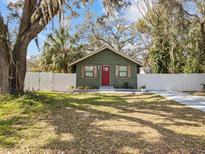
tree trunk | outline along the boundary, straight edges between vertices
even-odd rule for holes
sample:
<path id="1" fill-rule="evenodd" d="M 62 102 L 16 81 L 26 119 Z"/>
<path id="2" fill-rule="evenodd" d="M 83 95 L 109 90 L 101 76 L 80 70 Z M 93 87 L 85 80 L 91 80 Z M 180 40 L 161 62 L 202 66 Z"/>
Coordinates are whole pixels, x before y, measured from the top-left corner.
<path id="1" fill-rule="evenodd" d="M 199 58 L 200 62 L 202 65 L 203 67 L 205 64 L 205 22 L 201 22 L 200 25 L 201 34 L 202 46 L 201 44 L 202 47 L 199 54 Z M 203 68 L 202 69 L 203 71 Z"/>
<path id="2" fill-rule="evenodd" d="M 9 49 L 7 39 L 8 30 L 7 25 L 4 24 L 3 18 L 0 14 L 0 93 L 5 93 L 9 92 L 9 72 L 10 62 L 9 57 L 10 59 Z"/>
<path id="3" fill-rule="evenodd" d="M 14 48 L 11 54 L 13 56 L 11 57 L 7 56 L 7 54 L 10 55 L 9 52 L 9 48 L 4 50 L 4 46 L 8 46 L 7 42 L 4 40 L 7 40 L 7 35 L 8 29 L 6 25 L 5 25 L 2 17 L 0 15 L 0 49 L 0 55 L 1 53 L 0 61 L 0 85 L 1 91 L 6 91 L 9 89 L 8 86 L 9 81 L 8 81 L 10 78 L 10 92 L 14 94 L 19 93 L 23 93 L 24 89 L 24 83 L 26 72 L 26 63 L 27 49 L 28 45 L 32 39 L 34 39 L 46 26 L 61 9 L 62 6 L 65 2 L 65 0 L 53 0 L 48 3 L 45 3 L 45 1 L 29 0 L 24 0 L 24 5 L 20 22 L 19 30 Z M 10 61 L 12 61 L 11 65 L 6 65 L 7 63 L 10 64 Z M 51 5 L 53 7 L 50 9 Z M 3 66 L 4 63 L 6 66 Z"/>
<path id="4" fill-rule="evenodd" d="M 26 62 L 27 48 L 30 41 L 22 42 L 18 41 L 20 42 L 17 42 L 13 50 L 13 59 L 14 63 L 11 67 L 11 77 L 12 75 L 11 84 L 11 93 L 14 94 L 20 93 L 21 95 L 24 91 L 24 84 L 26 72 Z"/>
<path id="5" fill-rule="evenodd" d="M 200 24 L 201 33 L 202 41 L 203 49 L 202 50 L 204 55 L 205 51 L 205 23 L 203 22 L 201 23 Z"/>
<path id="6" fill-rule="evenodd" d="M 8 93 L 9 91 L 9 65 L 10 67 L 9 62 L 9 50 L 6 50 L 6 48 L 3 48 L 1 45 L 0 52 L 0 93 Z"/>

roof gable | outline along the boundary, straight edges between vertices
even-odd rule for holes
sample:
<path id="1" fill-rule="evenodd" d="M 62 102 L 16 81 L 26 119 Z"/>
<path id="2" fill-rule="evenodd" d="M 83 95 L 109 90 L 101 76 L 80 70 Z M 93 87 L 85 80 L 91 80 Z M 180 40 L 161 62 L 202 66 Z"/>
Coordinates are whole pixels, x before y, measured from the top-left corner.
<path id="1" fill-rule="evenodd" d="M 96 54 L 101 52 L 105 50 L 106 49 L 107 49 L 115 53 L 115 54 L 119 55 L 124 58 L 129 60 L 130 61 L 131 61 L 140 66 L 143 66 L 141 62 L 139 61 L 137 61 L 130 57 L 122 53 L 117 51 L 114 49 L 110 47 L 104 46 L 106 47 L 103 47 L 94 52 L 93 52 L 82 58 L 70 64 L 69 66 L 72 66 L 88 58 L 94 56 L 92 55 L 96 55 Z"/>

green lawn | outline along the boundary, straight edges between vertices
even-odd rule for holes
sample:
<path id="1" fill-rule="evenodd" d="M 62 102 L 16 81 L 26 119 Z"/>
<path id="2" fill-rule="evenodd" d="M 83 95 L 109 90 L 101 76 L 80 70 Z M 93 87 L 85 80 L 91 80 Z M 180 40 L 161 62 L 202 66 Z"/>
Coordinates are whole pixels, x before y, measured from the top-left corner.
<path id="1" fill-rule="evenodd" d="M 153 94 L 135 95 L 121 95 L 111 94 L 107 95 L 99 94 L 66 94 L 41 92 L 34 94 L 28 94 L 22 97 L 6 96 L 0 96 L 0 153 L 10 152 L 13 153 L 56 153 L 58 152 L 73 153 L 126 153 L 205 153 L 205 113 L 195 110 L 165 99 L 159 96 Z"/>

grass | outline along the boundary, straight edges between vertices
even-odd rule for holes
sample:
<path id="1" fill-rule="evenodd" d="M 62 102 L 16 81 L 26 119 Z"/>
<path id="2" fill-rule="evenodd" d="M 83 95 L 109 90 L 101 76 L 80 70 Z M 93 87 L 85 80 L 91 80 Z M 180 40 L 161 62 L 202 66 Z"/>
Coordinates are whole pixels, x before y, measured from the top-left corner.
<path id="1" fill-rule="evenodd" d="M 0 95 L 0 153 L 4 153 L 8 152 L 15 153 L 81 153 L 160 153 L 205 153 L 205 113 L 167 100 L 159 96 L 152 94 L 137 95 L 87 94 L 73 94 L 51 93 L 41 92 L 18 97 L 7 95 Z"/>

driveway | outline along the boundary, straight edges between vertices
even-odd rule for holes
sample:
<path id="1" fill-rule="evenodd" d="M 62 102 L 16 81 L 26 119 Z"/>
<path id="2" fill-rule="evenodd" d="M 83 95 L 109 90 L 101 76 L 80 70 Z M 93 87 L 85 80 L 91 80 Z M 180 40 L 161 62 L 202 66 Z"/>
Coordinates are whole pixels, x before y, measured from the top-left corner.
<path id="1" fill-rule="evenodd" d="M 158 91 L 154 91 L 154 93 L 158 94 L 168 99 L 168 100 L 172 100 L 177 102 L 188 106 L 193 108 L 198 109 L 205 112 L 205 97 L 203 96 L 194 96 L 190 94 L 180 92 L 176 92 L 170 91 L 171 92 Z"/>

